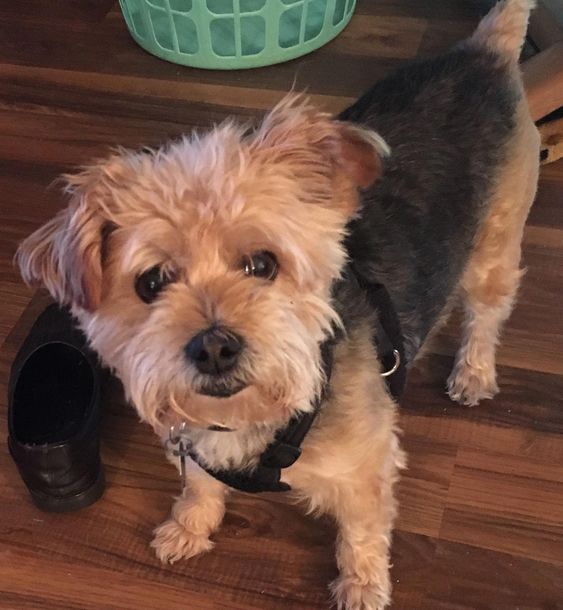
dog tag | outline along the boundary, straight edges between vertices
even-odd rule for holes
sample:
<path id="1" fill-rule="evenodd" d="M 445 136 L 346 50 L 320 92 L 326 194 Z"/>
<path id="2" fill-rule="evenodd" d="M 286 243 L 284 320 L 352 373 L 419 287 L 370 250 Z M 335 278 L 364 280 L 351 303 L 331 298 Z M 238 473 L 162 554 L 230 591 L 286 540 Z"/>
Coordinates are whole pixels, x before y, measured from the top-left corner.
<path id="1" fill-rule="evenodd" d="M 169 432 L 169 437 L 166 442 L 167 449 L 175 456 L 179 458 L 179 467 L 182 494 L 186 486 L 186 459 L 189 455 L 190 451 L 190 443 L 183 435 L 186 429 L 186 425 L 183 421 L 177 430 L 175 426 L 171 426 Z"/>
<path id="2" fill-rule="evenodd" d="M 189 454 L 189 444 L 184 440 L 186 439 L 181 439 L 179 443 L 178 450 L 179 464 L 180 470 L 181 490 L 182 494 L 186 486 L 186 458 Z"/>

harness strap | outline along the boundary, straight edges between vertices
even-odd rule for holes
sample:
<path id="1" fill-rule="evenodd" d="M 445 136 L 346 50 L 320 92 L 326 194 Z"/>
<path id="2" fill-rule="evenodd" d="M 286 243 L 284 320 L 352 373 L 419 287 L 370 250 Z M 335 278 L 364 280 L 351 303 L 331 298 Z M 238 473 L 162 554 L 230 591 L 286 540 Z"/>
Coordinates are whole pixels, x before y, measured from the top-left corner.
<path id="1" fill-rule="evenodd" d="M 281 491 L 287 491 L 292 488 L 281 480 L 282 470 L 294 464 L 301 454 L 301 445 L 315 420 L 322 404 L 328 396 L 333 362 L 333 350 L 338 338 L 331 338 L 320 345 L 325 382 L 321 394 L 316 400 L 311 411 L 297 413 L 286 426 L 277 432 L 274 440 L 267 447 L 260 457 L 258 465 L 249 470 L 212 469 L 202 462 L 197 453 L 190 451 L 190 457 L 212 476 L 232 488 L 249 493 Z M 402 337 L 398 318 L 387 291 L 383 285 L 366 284 L 355 272 L 351 271 L 348 278 L 358 283 L 366 296 L 370 305 L 378 314 L 374 323 L 374 338 L 383 371 L 395 370 L 384 378 L 390 393 L 396 400 L 403 391 L 406 379 L 406 371 Z"/>

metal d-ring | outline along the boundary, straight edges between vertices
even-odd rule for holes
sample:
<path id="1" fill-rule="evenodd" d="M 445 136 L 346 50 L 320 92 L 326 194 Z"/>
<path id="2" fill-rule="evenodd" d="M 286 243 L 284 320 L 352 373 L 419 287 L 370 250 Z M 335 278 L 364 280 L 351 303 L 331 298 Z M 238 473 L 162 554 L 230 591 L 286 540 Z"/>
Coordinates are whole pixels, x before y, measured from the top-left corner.
<path id="1" fill-rule="evenodd" d="M 169 436 L 168 440 L 170 444 L 174 445 L 178 445 L 182 439 L 182 435 L 185 431 L 187 427 L 186 421 L 182 421 L 180 425 L 177 430 L 176 425 L 171 425 L 169 431 Z"/>
<path id="2" fill-rule="evenodd" d="M 398 350 L 394 349 L 393 351 L 393 355 L 395 360 L 393 365 L 392 368 L 387 371 L 380 373 L 381 377 L 387 377 L 391 375 L 397 371 L 399 367 L 401 362 L 401 358 L 400 353 Z"/>

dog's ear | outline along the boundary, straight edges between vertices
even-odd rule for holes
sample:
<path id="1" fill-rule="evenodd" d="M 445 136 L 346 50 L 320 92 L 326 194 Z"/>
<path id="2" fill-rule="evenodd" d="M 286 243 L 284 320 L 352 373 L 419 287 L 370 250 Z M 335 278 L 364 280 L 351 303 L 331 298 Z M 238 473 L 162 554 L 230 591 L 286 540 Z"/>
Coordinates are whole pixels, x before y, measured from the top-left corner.
<path id="1" fill-rule="evenodd" d="M 32 286 L 44 286 L 59 304 L 76 306 L 91 311 L 98 307 L 102 290 L 102 261 L 104 246 L 113 224 L 108 216 L 108 189 L 104 182 L 110 160 L 87 168 L 77 175 L 62 177 L 67 183 L 66 190 L 71 196 L 69 205 L 21 243 L 16 254 L 16 260 L 25 283 Z"/>
<path id="2" fill-rule="evenodd" d="M 369 129 L 345 122 L 332 121 L 337 134 L 334 140 L 328 140 L 328 144 L 332 147 L 332 153 L 335 161 L 359 188 L 366 188 L 372 185 L 383 173 L 384 160 L 390 153 L 389 148 L 381 136 Z"/>
<path id="3" fill-rule="evenodd" d="M 358 188 L 367 188 L 383 173 L 383 159 L 390 154 L 389 148 L 381 136 L 373 131 L 361 126 L 332 119 L 329 115 L 316 109 L 304 95 L 289 94 L 268 113 L 254 136 L 257 143 L 287 157 L 293 155 L 297 164 L 301 164 L 304 169 L 310 164 L 320 169 L 319 162 L 326 162 L 326 171 L 332 173 L 343 172 Z"/>

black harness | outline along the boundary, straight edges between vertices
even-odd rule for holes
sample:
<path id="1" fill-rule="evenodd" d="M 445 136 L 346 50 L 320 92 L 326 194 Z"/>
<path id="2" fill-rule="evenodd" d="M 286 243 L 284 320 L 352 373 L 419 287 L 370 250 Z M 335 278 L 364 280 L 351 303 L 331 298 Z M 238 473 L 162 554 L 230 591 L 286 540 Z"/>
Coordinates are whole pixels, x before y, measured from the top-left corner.
<path id="1" fill-rule="evenodd" d="M 190 451 L 190 457 L 212 476 L 232 488 L 249 493 L 280 491 L 287 491 L 292 488 L 281 480 L 282 470 L 294 464 L 301 455 L 301 445 L 317 416 L 323 403 L 329 395 L 333 360 L 333 349 L 339 338 L 335 337 L 323 342 L 320 346 L 323 370 L 325 381 L 322 390 L 311 411 L 298 413 L 289 421 L 287 425 L 276 433 L 275 438 L 261 454 L 258 465 L 249 470 L 213 469 L 207 466 L 194 451 Z M 388 293 L 383 285 L 368 284 L 362 281 L 355 272 L 351 272 L 346 279 L 357 283 L 362 290 L 370 306 L 377 314 L 374 324 L 374 338 L 383 371 L 392 371 L 385 379 L 389 392 L 397 400 L 402 393 L 406 380 L 406 370 L 402 336 L 398 318 Z"/>

